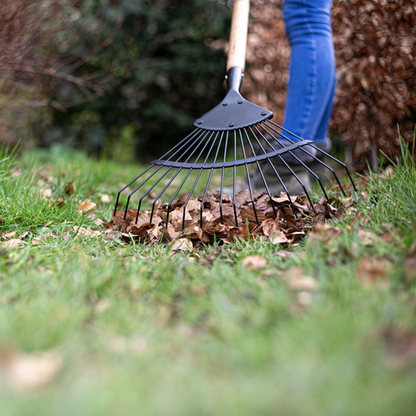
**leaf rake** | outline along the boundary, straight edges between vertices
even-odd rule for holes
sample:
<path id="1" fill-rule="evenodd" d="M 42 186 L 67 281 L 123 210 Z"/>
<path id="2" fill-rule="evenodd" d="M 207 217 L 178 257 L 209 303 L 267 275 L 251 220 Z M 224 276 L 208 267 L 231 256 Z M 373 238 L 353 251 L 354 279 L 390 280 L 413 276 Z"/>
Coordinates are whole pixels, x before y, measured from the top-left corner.
<path id="1" fill-rule="evenodd" d="M 144 190 L 139 199 L 135 223 L 137 224 L 143 200 L 154 194 L 159 185 L 163 189 L 153 198 L 150 219 L 151 223 L 158 202 L 174 181 L 182 178 L 181 173 L 186 173 L 167 205 L 166 224 L 167 227 L 172 204 L 193 171 L 197 175 L 183 206 L 182 230 L 185 228 L 185 217 L 187 205 L 203 172 L 208 171 L 208 177 L 200 207 L 200 226 L 203 227 L 203 208 L 214 172 L 219 170 L 221 175 L 220 196 L 220 217 L 223 224 L 223 213 L 222 209 L 225 173 L 226 169 L 233 169 L 233 184 L 232 201 L 236 226 L 238 227 L 236 204 L 236 189 L 237 167 L 244 168 L 256 222 L 259 226 L 248 165 L 256 165 L 271 203 L 276 218 L 277 212 L 262 166 L 268 164 L 288 196 L 293 212 L 297 215 L 290 194 L 275 165 L 286 168 L 296 179 L 304 191 L 312 209 L 314 209 L 308 190 L 291 165 L 300 166 L 316 179 L 326 199 L 328 198 L 319 173 L 314 172 L 304 161 L 318 163 L 323 168 L 331 172 L 345 197 L 346 193 L 334 169 L 322 161 L 317 155 L 326 156 L 345 169 L 354 190 L 356 188 L 349 171 L 345 164 L 317 147 L 309 140 L 305 140 L 272 121 L 273 113 L 244 99 L 239 92 L 244 74 L 249 7 L 249 0 L 234 0 L 227 69 L 227 94 L 221 103 L 193 123 L 194 130 L 159 159 L 152 161 L 149 167 L 125 186 L 118 192 L 114 212 L 115 216 L 121 195 L 129 186 L 137 186 L 128 194 L 124 214 L 125 221 L 131 198 L 140 189 Z M 135 184 L 141 178 L 145 180 Z M 233 160 L 228 160 L 231 153 Z"/>

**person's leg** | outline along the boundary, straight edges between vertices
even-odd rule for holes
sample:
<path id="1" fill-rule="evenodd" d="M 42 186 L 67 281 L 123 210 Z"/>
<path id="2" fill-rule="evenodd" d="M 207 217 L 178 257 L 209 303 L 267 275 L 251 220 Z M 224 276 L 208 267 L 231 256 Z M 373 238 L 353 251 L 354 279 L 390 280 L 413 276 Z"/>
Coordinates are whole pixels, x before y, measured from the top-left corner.
<path id="1" fill-rule="evenodd" d="M 288 130 L 307 140 L 324 141 L 330 117 L 332 113 L 333 100 L 336 80 L 333 42 L 330 15 L 332 0 L 286 0 L 283 9 L 287 35 L 291 45 L 292 49 L 285 115 L 283 126 Z"/>

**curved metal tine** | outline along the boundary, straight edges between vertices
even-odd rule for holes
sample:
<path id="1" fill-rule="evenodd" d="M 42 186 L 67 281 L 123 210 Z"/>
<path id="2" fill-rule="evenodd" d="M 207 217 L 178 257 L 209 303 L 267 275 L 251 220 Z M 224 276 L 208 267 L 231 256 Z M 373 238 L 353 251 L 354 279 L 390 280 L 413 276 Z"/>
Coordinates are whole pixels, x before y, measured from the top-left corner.
<path id="1" fill-rule="evenodd" d="M 155 199 L 153 200 L 152 207 L 151 219 L 153 218 L 155 205 L 158 200 L 159 200 L 161 196 L 166 190 L 177 176 L 181 172 L 182 168 L 179 168 L 177 172 L 176 172 L 174 176 L 168 183 Z M 199 142 L 185 161 L 185 163 L 189 160 L 201 144 L 209 132 L 207 131 L 202 130 L 202 134 L 206 135 L 202 137 L 203 138 L 199 137 L 200 141 Z M 187 152 L 185 151 L 186 152 L 179 156 L 177 160 L 178 160 Z M 182 149 L 183 145 L 181 148 Z M 176 151 L 175 154 L 177 153 Z"/>
<path id="2" fill-rule="evenodd" d="M 293 144 L 299 142 L 290 139 L 286 136 L 277 130 L 270 126 L 265 123 L 261 122 L 259 124 L 265 132 L 271 136 L 280 146 L 285 147 L 286 147 L 283 143 L 271 133 L 263 126 L 265 126 L 270 129 L 281 137 Z M 302 141 L 304 141 L 304 139 L 299 139 Z"/>
<path id="3" fill-rule="evenodd" d="M 193 169 L 194 168 L 190 168 L 187 174 L 183 180 L 179 187 L 171 199 L 168 205 L 166 223 L 166 228 L 168 225 L 170 207 L 173 201 L 188 178 L 191 173 Z M 187 158 L 184 163 L 188 162 L 195 152 L 203 142 L 203 141 L 207 136 L 211 132 L 207 130 L 205 135 L 201 141 Z M 204 150 L 208 144 L 212 136 L 212 134 L 209 139 L 206 142 L 202 149 L 198 155 L 195 160 L 195 163 L 197 163 L 202 154 Z"/>
<path id="4" fill-rule="evenodd" d="M 126 203 L 126 208 L 125 210 L 123 219 L 126 220 L 126 217 L 130 200 L 131 196 L 136 192 L 151 178 L 159 171 L 163 168 L 163 165 L 160 165 L 150 176 L 146 178 L 146 180 L 141 183 L 128 195 Z"/>
<path id="5" fill-rule="evenodd" d="M 249 164 L 245 163 L 246 174 L 247 178 L 250 195 L 250 196 L 252 203 L 254 213 L 257 225 L 259 226 L 260 224 L 258 218 L 254 201 L 251 183 L 250 177 L 248 169 L 248 165 Z M 239 131 L 240 138 L 243 154 L 244 159 L 246 159 L 246 153 L 244 147 L 243 139 L 241 131 L 241 129 L 237 130 Z"/>
<path id="6" fill-rule="evenodd" d="M 141 187 L 163 167 L 163 165 L 162 165 L 154 172 L 144 181 L 140 184 L 128 195 L 126 207 L 124 215 L 124 221 L 126 218 L 127 212 L 130 199 L 134 193 L 138 191 Z M 192 140 L 196 140 L 193 134 L 187 136 L 188 140 L 184 143 L 184 140 L 180 141 L 184 144 L 179 148 L 176 151 L 168 160 L 177 154 L 184 147 Z M 201 141 L 203 140 L 203 136 L 205 132 L 205 131 L 201 129 L 197 129 L 200 130 L 201 134 L 197 139 Z M 198 144 L 196 148 L 198 148 L 200 144 Z M 182 154 L 179 158 L 183 156 L 185 154 Z M 145 173 L 149 168 L 144 172 Z M 139 177 L 142 176 L 141 174 Z M 138 219 L 138 214 L 137 217 Z M 136 222 L 137 224 L 137 219 Z"/>
<path id="7" fill-rule="evenodd" d="M 149 188 L 142 196 L 139 201 L 139 203 L 136 216 L 136 221 L 135 219 L 136 224 L 137 224 L 141 206 L 142 202 L 142 201 L 152 190 L 169 172 L 172 168 L 173 167 L 169 167 L 169 169 L 158 179 L 156 183 Z M 150 222 L 152 221 L 153 215 L 153 211 L 152 209 L 152 214 L 150 218 Z"/>
<path id="8" fill-rule="evenodd" d="M 238 227 L 238 222 L 236 209 L 235 198 L 236 192 L 235 194 L 236 182 L 236 166 L 234 163 L 233 176 L 233 207 L 235 219 L 236 227 Z M 238 160 L 237 159 L 237 150 L 236 152 L 237 147 L 237 145 L 236 147 L 237 141 L 236 130 L 234 130 L 234 161 Z"/>
<path id="9" fill-rule="evenodd" d="M 279 181 L 286 193 L 289 199 L 289 202 L 292 208 L 295 218 L 298 218 L 294 204 L 293 204 L 291 195 L 286 187 L 286 186 L 280 176 L 273 164 L 270 158 L 267 158 L 267 160 L 272 168 L 277 177 Z"/>
<path id="10" fill-rule="evenodd" d="M 275 217 L 276 219 L 277 217 L 277 213 L 274 205 L 274 201 L 272 200 L 272 196 L 270 192 L 262 170 L 258 161 L 256 161 L 257 167 L 259 171 L 263 181 L 265 188 L 270 200 Z M 256 154 L 251 142 L 248 134 L 246 128 L 244 128 L 244 131 L 248 142 L 252 152 L 255 157 L 257 155 Z M 254 135 L 253 131 L 252 130 L 250 126 L 251 133 Z"/>
<path id="11" fill-rule="evenodd" d="M 344 167 L 353 186 L 354 189 L 357 193 L 357 189 L 353 180 L 351 176 L 348 168 L 346 164 L 339 160 L 334 157 L 326 152 L 318 148 L 316 145 L 312 144 L 310 146 L 314 148 L 323 154 L 336 162 Z M 342 190 L 342 185 L 341 188 Z"/>
<path id="12" fill-rule="evenodd" d="M 351 182 L 355 191 L 357 191 L 347 166 L 342 162 L 324 151 L 320 149 L 313 144 L 309 145 L 314 148 L 318 151 L 340 164 L 345 168 Z M 340 182 L 338 177 L 333 169 L 328 166 L 323 162 L 314 156 L 311 155 L 307 150 L 300 147 L 303 152 L 307 152 L 310 155 L 316 160 L 330 170 L 333 174 L 344 196 L 347 196 Z M 279 127 L 283 130 L 291 134 L 298 139 L 303 141 L 304 139 L 285 129 L 277 124 L 270 121 L 273 124 Z M 281 133 L 277 131 L 272 127 L 266 124 L 266 126 L 273 130 L 275 132 L 280 135 L 286 139 L 289 139 Z M 275 137 L 276 142 L 277 141 Z M 265 120 L 268 121 L 270 120 Z"/>
<path id="13" fill-rule="evenodd" d="M 296 179 L 305 192 L 306 197 L 307 197 L 313 211 L 315 212 L 315 207 L 314 207 L 310 196 L 304 184 L 299 178 L 298 176 L 280 155 L 276 155 L 284 164 L 289 170 L 290 172 Z M 259 132 L 259 133 L 266 142 L 273 148 L 268 139 L 258 130 L 256 126 L 253 127 Z M 293 208 L 293 203 L 292 206 Z"/>
<path id="14" fill-rule="evenodd" d="M 210 183 L 214 169 L 212 168 L 211 167 L 210 173 L 205 190 L 202 200 L 201 204 L 200 215 L 200 226 L 202 230 L 203 224 L 203 206 L 205 201 L 206 195 L 208 191 Z M 217 147 L 216 153 L 214 159 L 214 163 L 216 162 L 221 145 L 224 134 L 224 131 L 222 131 L 219 143 Z M 215 139 L 216 141 L 219 133 L 220 132 L 218 132 L 216 137 Z"/>
<path id="15" fill-rule="evenodd" d="M 271 158 L 267 158 L 268 161 L 279 181 L 286 193 L 288 197 L 293 211 L 296 218 L 297 218 L 297 216 L 295 208 L 292 201 L 291 195 L 288 190 L 273 164 L 270 159 Z M 272 150 L 276 150 L 259 130 L 256 125 L 254 127 L 255 129 Z M 257 142 L 261 145 L 257 137 L 253 131 L 253 134 Z"/>
<path id="16" fill-rule="evenodd" d="M 307 154 L 326 168 L 332 172 L 336 180 L 339 185 L 344 196 L 346 195 L 343 188 L 335 171 L 318 158 L 302 147 L 298 147 L 301 151 Z M 329 202 L 328 196 L 323 186 L 319 177 L 302 162 L 291 152 L 288 152 L 297 159 L 318 181 L 327 201 Z M 272 138 L 280 144 L 281 144 L 272 134 L 271 136 Z M 276 132 L 276 133 L 281 134 L 271 127 L 266 125 L 269 128 Z M 328 156 L 342 164 L 343 163 L 334 158 L 329 155 Z M 317 150 L 321 150 L 312 144 L 310 146 L 315 148 Z M 261 127 L 270 134 L 264 126 Z M 322 153 L 326 153 L 323 150 Z"/>
<path id="17" fill-rule="evenodd" d="M 273 125 L 277 127 L 294 137 L 301 141 L 304 141 L 304 139 L 290 131 L 279 125 L 275 123 L 270 120 L 264 120 L 266 121 Z M 294 141 L 290 139 L 289 139 L 281 133 L 280 133 L 276 131 L 278 134 L 285 138 L 293 143 Z M 272 128 L 271 126 L 270 128 Z"/>
<path id="18" fill-rule="evenodd" d="M 117 214 L 116 213 L 117 207 L 119 200 L 120 194 L 128 187 L 138 179 L 142 176 L 155 165 L 154 164 L 150 164 L 150 166 L 138 176 L 121 189 L 118 193 L 117 196 L 115 207 L 113 215 Z"/>
<path id="19" fill-rule="evenodd" d="M 220 216 L 221 224 L 224 224 L 223 217 L 222 205 L 222 201 L 224 182 L 224 177 L 225 169 L 226 168 L 222 167 L 221 185 L 220 196 Z M 227 130 L 226 135 L 224 150 L 223 162 L 225 163 L 226 161 L 226 157 L 228 144 L 229 130 L 228 132 Z"/>
<path id="20" fill-rule="evenodd" d="M 150 222 L 152 221 L 154 213 L 155 206 L 157 201 L 159 200 L 162 195 L 170 185 L 176 178 L 179 174 L 183 168 L 179 168 L 177 172 L 175 174 L 165 186 L 163 189 L 155 199 L 153 200 L 152 205 L 152 209 L 151 213 Z"/>
<path id="21" fill-rule="evenodd" d="M 198 128 L 195 130 L 183 139 L 176 145 L 172 148 L 166 153 L 158 159 L 163 159 L 163 158 L 174 150 L 179 146 L 182 144 L 183 144 L 176 152 L 167 159 L 165 160 L 170 160 L 177 152 L 178 151 L 183 148 L 183 146 L 187 144 L 185 141 L 189 142 L 190 140 L 195 139 L 194 135 L 195 136 L 197 132 L 201 132 L 203 135 L 204 130 Z"/>
<path id="22" fill-rule="evenodd" d="M 183 216 L 182 229 L 184 229 L 186 211 L 186 207 L 191 197 L 197 183 L 202 173 L 203 169 L 204 168 L 201 168 L 194 183 L 190 192 L 187 198 L 183 207 Z M 218 131 L 217 134 L 214 139 L 207 154 L 203 163 L 205 164 L 207 161 L 214 145 L 219 133 Z M 215 133 L 213 130 L 211 135 L 208 139 L 201 152 L 201 155 L 205 149 Z"/>

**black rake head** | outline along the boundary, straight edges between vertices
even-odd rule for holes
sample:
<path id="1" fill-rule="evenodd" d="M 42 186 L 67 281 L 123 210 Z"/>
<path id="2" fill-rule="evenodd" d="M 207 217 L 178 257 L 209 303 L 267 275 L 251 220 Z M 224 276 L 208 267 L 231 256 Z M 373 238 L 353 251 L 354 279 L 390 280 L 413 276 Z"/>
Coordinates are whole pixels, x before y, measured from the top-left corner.
<path id="1" fill-rule="evenodd" d="M 356 188 L 347 166 L 342 162 L 320 149 L 311 141 L 303 139 L 271 121 L 273 113 L 245 100 L 239 93 L 242 76 L 241 68 L 233 67 L 228 72 L 228 91 L 224 100 L 217 106 L 194 123 L 195 129 L 186 137 L 159 159 L 152 161 L 149 167 L 119 191 L 116 200 L 114 216 L 118 206 L 121 194 L 130 186 L 136 186 L 127 196 L 124 218 L 125 220 L 131 199 L 138 191 L 142 190 L 137 207 L 136 224 L 140 213 L 143 201 L 151 197 L 151 206 L 150 223 L 154 215 L 157 205 L 170 187 L 176 187 L 167 205 L 166 226 L 169 222 L 169 215 L 172 204 L 192 174 L 192 184 L 183 206 L 183 215 L 182 228 L 185 227 L 186 208 L 202 176 L 206 179 L 200 210 L 200 226 L 203 227 L 203 208 L 212 180 L 214 171 L 219 171 L 221 176 L 220 185 L 220 214 L 222 223 L 222 207 L 226 172 L 232 172 L 232 200 L 236 227 L 240 226 L 237 218 L 236 195 L 237 169 L 242 170 L 246 178 L 255 217 L 258 224 L 253 193 L 252 177 L 249 172 L 249 165 L 254 165 L 260 175 L 262 184 L 269 197 L 276 218 L 277 213 L 270 188 L 264 173 L 265 168 L 274 175 L 281 187 L 287 194 L 294 213 L 296 212 L 281 174 L 282 169 L 294 177 L 304 192 L 313 210 L 314 207 L 307 188 L 299 177 L 299 168 L 316 179 L 325 197 L 329 201 L 328 196 L 322 183 L 321 173 L 314 172 L 311 168 L 311 163 L 320 166 L 321 170 L 333 175 L 345 197 L 345 191 L 334 169 L 322 161 L 324 155 L 345 169 L 355 191 Z"/>

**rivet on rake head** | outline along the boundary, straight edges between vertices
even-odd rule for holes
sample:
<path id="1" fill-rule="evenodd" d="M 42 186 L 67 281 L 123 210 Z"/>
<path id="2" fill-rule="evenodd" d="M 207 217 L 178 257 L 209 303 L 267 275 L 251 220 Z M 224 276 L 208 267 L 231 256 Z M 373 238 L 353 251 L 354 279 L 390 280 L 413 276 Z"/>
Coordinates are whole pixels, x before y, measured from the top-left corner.
<path id="1" fill-rule="evenodd" d="M 263 116 L 267 115 L 267 113 L 268 112 L 264 111 L 260 114 Z"/>
<path id="2" fill-rule="evenodd" d="M 197 120 L 197 124 L 201 124 L 204 122 L 201 120 Z"/>
<path id="3" fill-rule="evenodd" d="M 229 127 L 233 127 L 234 125 L 233 121 L 232 123 L 231 121 L 228 125 Z"/>
<path id="4" fill-rule="evenodd" d="M 243 103 L 243 99 L 242 101 L 241 99 L 237 101 L 239 103 L 237 104 L 242 104 Z"/>
<path id="5" fill-rule="evenodd" d="M 222 104 L 223 106 L 227 106 L 227 102 L 223 102 Z"/>

